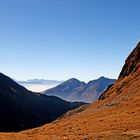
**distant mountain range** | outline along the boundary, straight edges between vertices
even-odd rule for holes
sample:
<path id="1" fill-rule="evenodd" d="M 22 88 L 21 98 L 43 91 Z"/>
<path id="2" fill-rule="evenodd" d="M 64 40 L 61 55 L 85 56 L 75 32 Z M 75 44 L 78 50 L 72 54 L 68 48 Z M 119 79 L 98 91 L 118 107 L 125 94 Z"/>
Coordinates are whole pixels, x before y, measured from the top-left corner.
<path id="1" fill-rule="evenodd" d="M 56 119 L 66 112 L 79 106 L 85 104 L 83 103 L 71 103 L 63 100 L 57 97 L 43 95 L 41 94 L 28 91 L 27 89 L 21 86 L 11 79 L 5 75 L 1 73 L 0 74 L 0 132 L 14 131 L 18 131 L 35 127 L 45 124 L 52 121 Z"/>
<path id="2" fill-rule="evenodd" d="M 98 99 L 101 94 L 105 91 L 108 86 L 114 84 L 116 80 L 114 79 L 110 79 L 103 77 L 99 77 L 101 78 L 88 82 L 87 84 L 84 82 L 82 82 L 74 78 L 70 79 L 55 87 L 47 90 L 42 93 L 46 95 L 51 95 L 56 96 L 68 101 L 79 101 L 86 102 L 90 103 Z"/>
<path id="3" fill-rule="evenodd" d="M 52 80 L 38 79 L 29 79 L 31 80 L 21 81 L 17 81 L 18 83 L 23 84 L 48 84 L 61 83 L 65 81 L 62 81 Z"/>

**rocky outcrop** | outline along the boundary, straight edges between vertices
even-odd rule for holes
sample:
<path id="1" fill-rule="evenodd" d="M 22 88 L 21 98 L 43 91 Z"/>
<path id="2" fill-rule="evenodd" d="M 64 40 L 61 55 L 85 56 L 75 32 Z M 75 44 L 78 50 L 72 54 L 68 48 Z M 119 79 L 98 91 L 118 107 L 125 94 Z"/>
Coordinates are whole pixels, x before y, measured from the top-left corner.
<path id="1" fill-rule="evenodd" d="M 137 71 L 137 70 L 140 65 L 140 41 L 137 46 L 128 57 L 125 62 L 125 65 L 123 67 L 118 79 L 120 80 L 124 78 L 124 77 L 129 75 Z"/>
<path id="2" fill-rule="evenodd" d="M 110 97 L 115 96 L 121 94 L 125 89 L 127 92 L 127 88 L 131 86 L 133 84 L 134 84 L 136 79 L 139 79 L 140 75 L 140 41 L 134 50 L 133 50 L 126 60 L 121 72 L 120 73 L 120 74 L 116 83 L 116 84 L 113 85 L 108 87 L 108 89 L 104 92 L 103 93 L 99 98 L 99 100 L 103 100 Z"/>

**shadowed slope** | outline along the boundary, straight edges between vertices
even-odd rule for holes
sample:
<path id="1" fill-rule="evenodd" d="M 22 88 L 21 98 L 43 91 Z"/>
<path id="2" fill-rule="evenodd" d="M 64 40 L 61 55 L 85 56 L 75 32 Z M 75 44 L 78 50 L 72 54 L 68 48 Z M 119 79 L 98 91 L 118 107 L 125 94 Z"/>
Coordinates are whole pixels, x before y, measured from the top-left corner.
<path id="1" fill-rule="evenodd" d="M 39 126 L 52 121 L 59 117 L 64 113 L 81 105 L 83 104 L 81 103 L 73 103 L 67 102 L 56 97 L 54 97 L 42 95 L 38 93 L 34 93 L 29 91 L 23 87 L 19 85 L 8 77 L 0 73 L 0 131 L 18 131 L 35 127 Z"/>

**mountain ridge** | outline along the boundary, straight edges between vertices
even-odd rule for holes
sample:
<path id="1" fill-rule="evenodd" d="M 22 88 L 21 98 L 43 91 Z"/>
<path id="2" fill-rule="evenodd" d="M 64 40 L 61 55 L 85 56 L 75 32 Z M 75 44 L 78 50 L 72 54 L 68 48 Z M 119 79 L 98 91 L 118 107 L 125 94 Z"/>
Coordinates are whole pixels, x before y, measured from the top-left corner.
<path id="1" fill-rule="evenodd" d="M 114 83 L 117 80 L 113 79 L 110 79 L 102 76 L 102 77 L 99 78 L 95 80 L 90 81 L 86 84 L 85 82 L 82 82 L 75 78 L 72 78 L 57 86 L 53 88 L 47 90 L 42 93 L 46 95 L 51 95 L 56 96 L 68 101 L 77 101 L 88 102 L 90 103 L 96 100 L 100 95 L 109 85 Z"/>
<path id="2" fill-rule="evenodd" d="M 137 70 L 140 66 L 140 41 L 137 45 L 136 49 L 135 47 L 134 49 L 130 54 L 125 61 L 125 65 L 123 67 L 121 72 L 120 73 L 119 77 L 118 78 L 119 80 L 124 78 L 124 77 L 129 75 L 137 71 Z"/>

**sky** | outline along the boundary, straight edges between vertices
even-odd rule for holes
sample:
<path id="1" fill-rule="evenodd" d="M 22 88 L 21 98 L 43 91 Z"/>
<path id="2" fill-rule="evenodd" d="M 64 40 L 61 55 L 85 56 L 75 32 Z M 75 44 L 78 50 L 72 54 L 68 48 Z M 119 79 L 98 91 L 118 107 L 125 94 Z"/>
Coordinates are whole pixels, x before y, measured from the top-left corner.
<path id="1" fill-rule="evenodd" d="M 97 78 L 101 76 L 112 78 L 117 78 L 128 55 L 134 48 L 140 39 L 140 13 L 139 9 L 140 5 L 140 0 L 1 0 L 0 3 L 0 71 L 5 74 L 17 80 L 24 80 L 37 78 L 41 79 L 64 80 L 74 77 L 84 81 L 89 81 Z"/>

